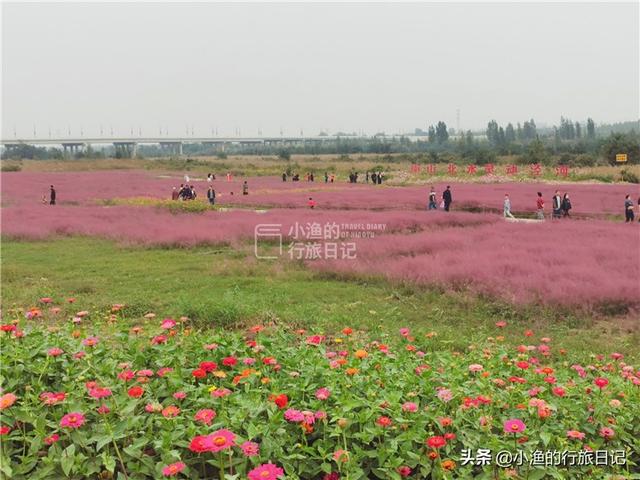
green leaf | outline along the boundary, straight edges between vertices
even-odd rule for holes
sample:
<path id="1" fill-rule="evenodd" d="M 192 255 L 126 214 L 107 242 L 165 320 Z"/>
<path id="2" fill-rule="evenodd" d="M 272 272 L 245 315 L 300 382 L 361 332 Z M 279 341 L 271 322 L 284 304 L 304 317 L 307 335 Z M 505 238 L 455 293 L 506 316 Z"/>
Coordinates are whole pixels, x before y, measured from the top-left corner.
<path id="1" fill-rule="evenodd" d="M 73 467 L 74 462 L 74 458 L 73 456 L 63 455 L 61 458 L 61 467 L 65 475 L 65 476 L 69 476 L 70 473 Z"/>
<path id="2" fill-rule="evenodd" d="M 103 463 L 106 469 L 107 470 L 112 473 L 114 472 L 116 464 L 116 461 L 114 457 L 110 455 L 105 452 L 103 452 L 102 457 Z"/>
<path id="3" fill-rule="evenodd" d="M 540 434 L 540 438 L 541 438 L 545 447 L 548 446 L 549 443 L 551 439 L 551 436 L 549 432 L 543 431 Z"/>
<path id="4" fill-rule="evenodd" d="M 539 469 L 535 469 L 528 472 L 528 477 L 527 475 L 528 480 L 539 480 L 545 477 L 546 473 L 547 473 L 546 470 Z"/>

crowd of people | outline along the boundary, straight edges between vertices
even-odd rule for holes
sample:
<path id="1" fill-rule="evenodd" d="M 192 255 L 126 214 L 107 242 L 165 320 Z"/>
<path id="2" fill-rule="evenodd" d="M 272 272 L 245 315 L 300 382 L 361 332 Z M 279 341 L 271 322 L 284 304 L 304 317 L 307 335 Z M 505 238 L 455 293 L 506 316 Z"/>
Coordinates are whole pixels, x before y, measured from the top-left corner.
<path id="1" fill-rule="evenodd" d="M 568 191 L 561 195 L 557 189 L 552 198 L 551 219 L 570 218 L 572 205 Z M 451 186 L 448 185 L 440 197 L 440 201 L 438 205 L 438 196 L 433 186 L 429 190 L 427 210 L 436 210 L 441 209 L 449 213 L 453 200 Z M 179 188 L 173 187 L 171 200 L 190 201 L 198 199 L 194 184 L 184 183 Z M 634 202 L 629 194 L 626 194 L 624 202 L 625 223 L 631 223 L 635 221 Z M 536 219 L 545 220 L 545 202 L 542 192 L 537 192 L 536 203 Z M 211 184 L 216 178 L 215 174 L 209 173 L 206 180 L 210 184 L 207 191 L 207 199 L 210 205 L 216 205 L 216 192 Z M 511 200 L 509 194 L 505 193 L 503 201 L 503 217 L 515 219 L 511 209 Z M 50 185 L 49 199 L 42 195 L 42 204 L 56 205 L 57 194 L 54 185 Z M 374 172 L 370 174 L 367 170 L 365 179 L 367 183 L 371 180 L 375 184 L 382 184 L 383 172 Z M 334 183 L 336 175 L 325 172 L 324 177 L 325 183 Z M 352 172 L 349 176 L 349 183 L 357 183 L 359 172 Z M 249 186 L 246 180 L 242 184 L 242 195 L 249 195 Z M 310 196 L 307 204 L 309 208 L 314 209 L 317 203 Z M 311 182 L 315 180 L 313 173 L 305 174 L 306 181 Z M 292 181 L 299 181 L 299 175 L 296 173 L 291 175 Z M 637 201 L 637 209 L 640 223 L 640 196 Z M 286 182 L 289 176 L 285 171 L 282 175 L 282 181 Z M 231 181 L 231 174 L 227 173 L 227 181 Z M 189 176 L 185 175 L 185 182 L 189 182 Z M 233 192 L 229 192 L 232 197 Z"/>
<path id="2" fill-rule="evenodd" d="M 443 192 L 441 197 L 440 208 L 448 212 L 452 203 L 453 199 L 452 194 L 451 187 L 447 186 Z M 439 208 L 437 202 L 437 195 L 433 186 L 430 189 L 428 201 L 428 210 L 436 210 Z"/>

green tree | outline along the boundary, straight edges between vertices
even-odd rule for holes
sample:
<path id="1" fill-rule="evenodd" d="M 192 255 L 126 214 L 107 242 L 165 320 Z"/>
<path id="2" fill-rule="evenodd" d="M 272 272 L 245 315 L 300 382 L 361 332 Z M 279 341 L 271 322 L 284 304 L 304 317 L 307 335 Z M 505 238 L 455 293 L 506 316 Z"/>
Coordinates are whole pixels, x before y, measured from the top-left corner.
<path id="1" fill-rule="evenodd" d="M 493 146 L 498 145 L 499 139 L 499 127 L 496 121 L 492 120 L 487 124 L 486 135 L 488 142 Z"/>
<path id="2" fill-rule="evenodd" d="M 537 138 L 531 142 L 528 147 L 525 155 L 525 159 L 527 163 L 537 164 L 537 163 L 546 165 L 550 163 L 551 158 L 544 145 L 542 141 L 538 138 Z"/>
<path id="3" fill-rule="evenodd" d="M 447 131 L 447 127 L 445 122 L 441 121 L 439 121 L 436 126 L 435 135 L 436 133 L 436 139 L 437 143 L 442 145 L 448 141 L 449 135 Z"/>
<path id="4" fill-rule="evenodd" d="M 627 154 L 627 164 L 636 164 L 640 163 L 640 139 L 638 135 L 630 133 L 626 134 L 618 133 L 612 133 L 604 142 L 602 145 L 602 153 L 610 164 L 616 164 L 616 154 Z"/>
<path id="5" fill-rule="evenodd" d="M 433 126 L 429 126 L 428 131 L 428 142 L 431 143 L 435 143 L 436 139 L 436 131 L 434 127 Z"/>
<path id="6" fill-rule="evenodd" d="M 505 139 L 507 143 L 511 143 L 515 142 L 516 138 L 516 136 L 514 128 L 512 124 L 510 123 L 509 122 L 505 130 Z"/>
<path id="7" fill-rule="evenodd" d="M 593 120 L 594 119 L 588 118 L 587 120 L 586 135 L 588 139 L 595 139 L 595 124 Z"/>

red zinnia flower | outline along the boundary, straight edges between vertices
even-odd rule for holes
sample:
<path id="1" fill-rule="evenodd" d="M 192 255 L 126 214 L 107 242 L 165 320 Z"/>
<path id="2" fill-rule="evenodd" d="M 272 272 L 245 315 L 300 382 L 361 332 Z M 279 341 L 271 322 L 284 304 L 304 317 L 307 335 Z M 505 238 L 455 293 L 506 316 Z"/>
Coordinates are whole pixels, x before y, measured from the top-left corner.
<path id="1" fill-rule="evenodd" d="M 139 398 L 144 394 L 144 390 L 142 387 L 138 386 L 133 386 L 135 387 L 131 387 L 128 391 L 128 395 L 132 398 Z"/>
<path id="2" fill-rule="evenodd" d="M 286 408 L 286 407 L 288 403 L 288 398 L 286 394 L 279 394 L 281 395 L 277 395 L 274 399 L 275 404 L 279 407 L 278 408 L 282 409 Z"/>
<path id="3" fill-rule="evenodd" d="M 442 447 L 446 445 L 446 440 L 444 437 L 440 436 L 433 436 L 426 440 L 427 445 L 432 448 L 437 449 Z"/>

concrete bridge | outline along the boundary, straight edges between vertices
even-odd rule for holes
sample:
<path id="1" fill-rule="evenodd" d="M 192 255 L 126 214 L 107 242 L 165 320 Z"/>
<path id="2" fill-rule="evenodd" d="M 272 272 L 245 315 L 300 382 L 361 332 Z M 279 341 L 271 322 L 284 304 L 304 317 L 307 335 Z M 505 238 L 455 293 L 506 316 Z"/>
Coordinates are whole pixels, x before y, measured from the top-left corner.
<path id="1" fill-rule="evenodd" d="M 124 157 L 135 157 L 138 145 L 157 145 L 175 155 L 182 155 L 183 145 L 188 144 L 219 145 L 223 151 L 225 145 L 263 145 L 302 146 L 316 143 L 333 142 L 339 139 L 355 139 L 368 137 L 344 136 L 328 136 L 298 137 L 132 137 L 110 138 L 105 137 L 85 138 L 57 138 L 39 139 L 35 138 L 15 139 L 1 139 L 0 144 L 9 152 L 15 148 L 25 145 L 44 147 L 62 147 L 65 156 L 74 155 L 91 145 L 113 145 L 117 151 Z"/>

